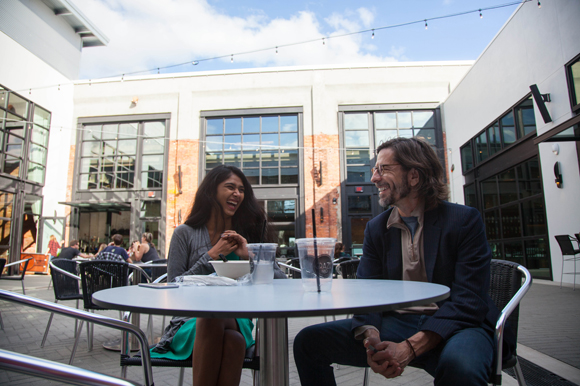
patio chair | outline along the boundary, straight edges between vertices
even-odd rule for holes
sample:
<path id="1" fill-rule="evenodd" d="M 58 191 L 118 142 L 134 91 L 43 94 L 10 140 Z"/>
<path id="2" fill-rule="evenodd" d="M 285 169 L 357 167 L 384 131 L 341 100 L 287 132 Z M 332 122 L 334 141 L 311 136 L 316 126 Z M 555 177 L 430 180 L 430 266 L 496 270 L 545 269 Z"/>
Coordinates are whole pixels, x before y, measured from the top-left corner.
<path id="1" fill-rule="evenodd" d="M 5 264 L 4 268 L 15 266 L 20 265 L 18 264 L 23 264 L 23 267 L 20 268 L 21 271 L 19 275 L 7 276 L 2 277 L 0 271 L 0 280 L 17 280 L 21 281 L 22 288 L 23 292 L 24 295 L 25 293 L 25 289 L 24 280 L 26 272 L 29 266 L 31 260 L 33 260 L 33 256 L 29 258 L 20 260 L 7 264 Z"/>
<path id="2" fill-rule="evenodd" d="M 2 274 L 2 273 L 6 263 L 6 259 L 2 258 L 0 258 L 0 278 Z M 1 310 L 0 313 L 0 327 L 3 331 L 4 330 L 3 319 L 2 321 Z"/>
<path id="3" fill-rule="evenodd" d="M 341 262 L 338 266 L 338 270 L 341 274 L 343 279 L 356 279 L 357 277 L 356 272 L 357 274 L 357 269 L 360 262 L 360 259 L 352 259 L 345 261 Z"/>
<path id="4" fill-rule="evenodd" d="M 166 259 L 158 259 L 160 260 L 155 260 L 151 262 L 151 268 L 149 268 L 151 271 L 151 280 L 154 281 L 156 280 L 163 275 L 167 273 L 167 266 L 157 267 L 154 265 L 163 264 L 167 264 L 168 260 Z"/>
<path id="5" fill-rule="evenodd" d="M 141 348 L 143 359 L 144 384 L 147 386 L 153 386 L 154 384 L 150 361 L 147 339 L 143 331 L 129 323 L 102 315 L 93 314 L 85 311 L 79 310 L 43 300 L 19 294 L 5 290 L 0 290 L 0 299 L 46 311 L 78 319 L 92 323 L 122 331 L 126 336 L 129 332 L 136 336 Z M 14 366 L 23 371 L 29 369 L 31 374 L 38 374 L 42 376 L 46 374 L 47 379 L 51 374 L 55 376 L 54 380 L 63 380 L 61 377 L 67 378 L 69 383 L 74 380 L 66 370 L 76 369 L 75 367 L 59 364 L 48 367 L 38 362 L 34 363 L 30 362 L 23 364 L 25 365 L 18 364 L 19 360 L 5 359 L 0 359 L 0 366 Z M 79 385 L 85 384 L 92 385 L 131 385 L 135 383 L 110 383 L 95 381 L 94 383 L 81 381 L 73 383 Z M 18 371 L 16 368 L 11 369 Z M 48 375 L 45 371 L 49 371 Z"/>
<path id="6" fill-rule="evenodd" d="M 574 238 L 568 235 L 556 235 L 555 237 L 558 243 L 561 250 L 562 256 L 561 282 L 560 288 L 562 288 L 563 278 L 563 274 L 570 274 L 574 275 L 574 280 L 573 289 L 575 292 L 575 279 L 576 275 L 580 273 L 576 271 L 576 261 L 580 260 L 580 256 L 576 256 L 580 253 L 580 249 L 574 249 L 572 242 Z M 570 272 L 564 272 L 564 264 L 567 262 L 574 262 L 574 270 Z M 580 241 L 576 240 L 579 244 Z M 570 256 L 572 257 L 565 257 Z"/>
<path id="7" fill-rule="evenodd" d="M 82 279 L 76 275 L 77 271 L 77 263 L 72 260 L 55 258 L 57 259 L 50 260 L 49 265 L 51 269 L 51 276 L 55 298 L 55 302 L 69 300 L 76 300 L 76 308 L 79 309 L 79 300 L 83 300 L 83 296 L 80 290 L 79 281 Z M 54 313 L 51 313 L 47 325 L 40 347 L 44 347 L 53 318 Z M 75 335 L 78 327 L 78 320 L 75 320 Z"/>
<path id="8" fill-rule="evenodd" d="M 526 385 L 522 371 L 515 350 L 510 358 L 503 358 L 503 336 L 507 322 L 516 336 L 517 342 L 517 335 L 519 316 L 519 304 L 531 286 L 532 281 L 532 277 L 529 271 L 523 266 L 513 262 L 502 260 L 492 260 L 490 264 L 490 287 L 488 292 L 494 303 L 501 312 L 496 323 L 494 338 L 496 342 L 496 351 L 494 361 L 494 367 L 489 382 L 494 385 L 501 385 L 502 381 L 502 370 L 513 368 L 515 372 L 517 381 L 520 386 Z M 368 386 L 369 383 L 368 368 L 365 369 L 363 385 Z"/>

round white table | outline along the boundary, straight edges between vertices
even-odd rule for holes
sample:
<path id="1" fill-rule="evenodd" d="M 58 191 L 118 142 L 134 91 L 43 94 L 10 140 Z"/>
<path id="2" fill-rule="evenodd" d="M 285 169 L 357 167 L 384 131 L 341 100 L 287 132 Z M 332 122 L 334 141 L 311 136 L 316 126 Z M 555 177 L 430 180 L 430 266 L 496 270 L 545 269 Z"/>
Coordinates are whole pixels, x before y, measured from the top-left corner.
<path id="1" fill-rule="evenodd" d="M 331 292 L 303 292 L 301 280 L 276 280 L 270 285 L 222 286 L 182 286 L 178 288 L 156 289 L 134 286 L 120 287 L 104 290 L 93 294 L 93 301 L 104 308 L 124 310 L 139 313 L 178 316 L 218 318 L 223 317 L 234 317 L 259 318 L 260 382 L 264 385 L 288 385 L 288 348 L 287 317 L 320 316 L 380 312 L 437 302 L 449 297 L 449 288 L 438 284 L 402 281 L 349 279 L 333 280 Z"/>

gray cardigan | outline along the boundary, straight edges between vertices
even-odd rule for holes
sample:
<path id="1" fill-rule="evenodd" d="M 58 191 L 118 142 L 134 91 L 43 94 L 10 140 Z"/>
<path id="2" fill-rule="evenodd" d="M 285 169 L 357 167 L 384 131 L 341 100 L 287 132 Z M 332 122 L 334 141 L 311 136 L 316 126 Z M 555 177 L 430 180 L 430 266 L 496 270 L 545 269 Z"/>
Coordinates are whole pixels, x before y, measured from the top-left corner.
<path id="1" fill-rule="evenodd" d="M 205 226 L 195 229 L 187 225 L 183 224 L 175 228 L 171 241 L 168 256 L 168 273 L 167 282 L 174 281 L 175 277 L 183 275 L 207 275 L 216 272 L 210 263 L 211 259 L 208 252 L 212 247 L 208 231 Z"/>

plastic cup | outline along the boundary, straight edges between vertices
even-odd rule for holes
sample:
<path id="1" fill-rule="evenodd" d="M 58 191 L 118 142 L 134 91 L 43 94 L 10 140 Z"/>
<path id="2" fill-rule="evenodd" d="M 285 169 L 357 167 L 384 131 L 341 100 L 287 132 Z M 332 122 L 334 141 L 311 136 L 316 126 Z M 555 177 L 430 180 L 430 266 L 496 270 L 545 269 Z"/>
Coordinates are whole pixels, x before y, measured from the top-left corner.
<path id="1" fill-rule="evenodd" d="M 272 284 L 274 276 L 274 264 L 277 247 L 278 245 L 274 243 L 264 243 L 260 244 L 256 243 L 247 245 L 250 258 L 253 263 L 251 266 L 251 276 L 252 284 Z"/>
<path id="2" fill-rule="evenodd" d="M 333 272 L 333 258 L 336 239 L 330 238 L 306 238 L 304 239 L 297 239 L 296 243 L 298 250 L 301 272 L 301 278 L 304 290 L 308 292 L 331 291 Z"/>

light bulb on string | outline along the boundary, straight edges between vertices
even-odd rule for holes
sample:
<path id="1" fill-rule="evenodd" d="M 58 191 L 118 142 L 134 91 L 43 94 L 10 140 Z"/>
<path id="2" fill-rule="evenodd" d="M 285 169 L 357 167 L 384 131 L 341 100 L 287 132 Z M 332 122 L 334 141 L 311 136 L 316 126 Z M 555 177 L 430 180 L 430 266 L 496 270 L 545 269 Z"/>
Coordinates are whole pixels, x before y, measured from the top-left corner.
<path id="1" fill-rule="evenodd" d="M 374 39 L 375 36 L 374 29 L 372 31 L 371 39 Z"/>
<path id="2" fill-rule="evenodd" d="M 160 74 L 160 69 L 158 67 L 157 71 L 158 69 L 157 74 Z"/>
<path id="3" fill-rule="evenodd" d="M 324 46 L 325 44 L 325 38 L 322 38 L 322 42 Z"/>
<path id="4" fill-rule="evenodd" d="M 58 91 L 60 91 L 60 83 L 58 86 Z"/>
<path id="5" fill-rule="evenodd" d="M 479 14 L 481 20 L 483 17 L 481 9 L 479 9 Z"/>
<path id="6" fill-rule="evenodd" d="M 31 89 L 29 89 L 29 95 L 31 95 Z"/>
<path id="7" fill-rule="evenodd" d="M 123 73 L 121 80 L 121 82 L 124 82 L 124 75 Z"/>
<path id="8" fill-rule="evenodd" d="M 425 30 L 429 29 L 428 28 L 427 20 L 425 18 Z"/>
<path id="9" fill-rule="evenodd" d="M 276 54 L 278 54 L 278 47 L 276 45 Z"/>
<path id="10" fill-rule="evenodd" d="M 230 61 L 232 64 L 234 61 L 234 57 L 232 53 Z"/>

